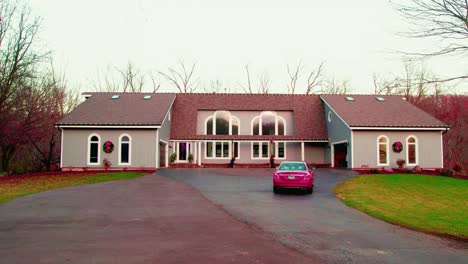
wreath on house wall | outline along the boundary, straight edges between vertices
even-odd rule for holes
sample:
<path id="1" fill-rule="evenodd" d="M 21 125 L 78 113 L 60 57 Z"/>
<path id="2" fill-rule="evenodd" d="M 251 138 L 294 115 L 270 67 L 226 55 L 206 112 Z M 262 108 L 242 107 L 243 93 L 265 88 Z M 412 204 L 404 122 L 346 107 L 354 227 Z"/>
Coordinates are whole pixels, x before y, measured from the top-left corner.
<path id="1" fill-rule="evenodd" d="M 106 153 L 110 153 L 112 152 L 114 148 L 114 144 L 110 141 L 106 141 L 103 145 L 103 151 Z"/>
<path id="2" fill-rule="evenodd" d="M 399 141 L 395 142 L 394 142 L 392 146 L 394 152 L 396 153 L 400 153 L 403 149 L 403 144 Z"/>

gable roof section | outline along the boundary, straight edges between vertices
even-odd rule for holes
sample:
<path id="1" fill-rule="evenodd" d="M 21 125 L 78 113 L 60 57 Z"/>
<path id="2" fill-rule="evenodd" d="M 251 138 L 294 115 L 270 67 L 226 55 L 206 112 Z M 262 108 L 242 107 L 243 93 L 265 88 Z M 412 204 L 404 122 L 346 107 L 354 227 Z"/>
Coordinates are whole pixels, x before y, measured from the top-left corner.
<path id="1" fill-rule="evenodd" d="M 258 111 L 293 111 L 295 128 L 295 135 L 273 136 L 277 140 L 328 140 L 323 111 L 324 108 L 319 96 L 313 95 L 251 94 L 178 94 L 173 107 L 173 117 L 171 125 L 171 139 L 178 140 L 201 139 L 227 139 L 250 140 L 265 140 L 272 136 L 264 136 L 242 135 L 237 136 L 215 135 L 196 135 L 197 119 L 197 114 L 199 110 Z M 199 123 L 205 120 L 198 120 Z"/>
<path id="2" fill-rule="evenodd" d="M 356 127 L 380 127 L 403 128 L 443 128 L 447 127 L 446 125 L 434 117 L 406 101 L 400 96 L 362 95 L 322 95 L 321 97 L 351 128 Z M 354 97 L 353 101 L 346 100 L 346 97 Z M 375 97 L 381 97 L 384 101 L 378 101 Z"/>
<path id="3" fill-rule="evenodd" d="M 175 93 L 84 93 L 85 95 L 92 95 L 56 124 L 59 126 L 156 126 L 161 125 L 170 107 L 174 101 L 175 97 Z M 147 100 L 143 99 L 145 95 L 151 95 L 151 98 Z M 119 95 L 118 99 L 111 99 L 115 95 Z"/>

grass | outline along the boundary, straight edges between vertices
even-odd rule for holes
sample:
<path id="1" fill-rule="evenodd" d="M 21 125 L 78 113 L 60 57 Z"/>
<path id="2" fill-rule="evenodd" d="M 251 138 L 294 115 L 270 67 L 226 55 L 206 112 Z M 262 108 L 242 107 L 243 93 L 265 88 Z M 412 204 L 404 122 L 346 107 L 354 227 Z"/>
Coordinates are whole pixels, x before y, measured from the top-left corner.
<path id="1" fill-rule="evenodd" d="M 468 181 L 444 177 L 404 174 L 380 175 L 362 175 L 342 183 L 335 187 L 335 195 L 346 204 L 365 213 L 388 222 L 427 232 L 452 236 L 468 240 Z"/>
<path id="2" fill-rule="evenodd" d="M 86 184 L 91 184 L 110 181 L 130 179 L 146 175 L 146 173 L 134 172 L 113 172 L 111 173 L 94 173 L 72 174 L 46 175 L 41 176 L 39 175 L 20 177 L 4 177 L 0 178 L 0 204 L 22 196 L 60 188 Z"/>

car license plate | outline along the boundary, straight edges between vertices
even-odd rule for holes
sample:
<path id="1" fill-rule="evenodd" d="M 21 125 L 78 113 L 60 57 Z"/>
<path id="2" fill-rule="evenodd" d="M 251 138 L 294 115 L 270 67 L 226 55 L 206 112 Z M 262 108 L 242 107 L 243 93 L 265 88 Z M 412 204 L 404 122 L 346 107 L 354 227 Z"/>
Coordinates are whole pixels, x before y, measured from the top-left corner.
<path id="1" fill-rule="evenodd" d="M 288 179 L 295 179 L 295 176 L 291 175 L 290 176 L 289 174 Z"/>

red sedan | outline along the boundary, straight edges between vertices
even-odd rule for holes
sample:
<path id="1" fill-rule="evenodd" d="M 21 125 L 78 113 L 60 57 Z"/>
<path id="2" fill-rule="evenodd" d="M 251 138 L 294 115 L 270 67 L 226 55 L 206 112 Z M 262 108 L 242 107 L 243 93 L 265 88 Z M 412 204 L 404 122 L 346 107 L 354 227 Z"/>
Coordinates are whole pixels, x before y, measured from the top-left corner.
<path id="1" fill-rule="evenodd" d="M 285 188 L 305 189 L 309 193 L 313 193 L 314 181 L 314 174 L 312 169 L 308 167 L 307 163 L 300 161 L 286 161 L 282 162 L 275 172 L 273 179 L 273 192 L 278 193 L 280 189 Z"/>

